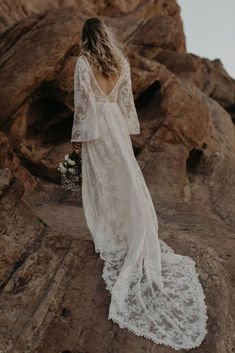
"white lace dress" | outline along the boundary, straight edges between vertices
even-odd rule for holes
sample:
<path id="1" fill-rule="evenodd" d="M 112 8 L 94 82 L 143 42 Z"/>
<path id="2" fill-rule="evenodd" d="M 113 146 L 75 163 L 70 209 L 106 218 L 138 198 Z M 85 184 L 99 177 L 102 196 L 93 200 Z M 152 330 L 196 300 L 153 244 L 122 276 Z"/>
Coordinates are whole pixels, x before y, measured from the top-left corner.
<path id="1" fill-rule="evenodd" d="M 158 238 L 158 221 L 151 197 L 140 168 L 133 151 L 130 134 L 140 134 L 140 128 L 133 97 L 129 62 L 125 58 L 122 72 L 115 86 L 109 94 L 104 93 L 95 78 L 88 60 L 85 56 L 79 56 L 76 65 L 74 79 L 74 98 L 75 108 L 71 142 L 82 141 L 82 197 L 85 216 L 96 250 L 104 261 L 104 268 L 102 276 L 111 295 L 108 319 L 112 320 L 122 328 L 126 328 L 139 336 L 143 336 L 157 343 L 169 346 L 177 350 L 194 348 L 200 345 L 207 332 L 207 317 L 204 293 L 195 268 L 195 263 L 190 257 L 178 255 L 164 242 Z"/>

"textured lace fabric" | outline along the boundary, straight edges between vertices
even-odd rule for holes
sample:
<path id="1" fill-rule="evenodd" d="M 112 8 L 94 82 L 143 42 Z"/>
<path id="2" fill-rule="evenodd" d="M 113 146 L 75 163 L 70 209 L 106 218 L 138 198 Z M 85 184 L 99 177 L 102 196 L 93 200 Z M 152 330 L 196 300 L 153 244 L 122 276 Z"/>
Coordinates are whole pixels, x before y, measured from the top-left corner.
<path id="1" fill-rule="evenodd" d="M 129 62 L 125 59 L 122 73 L 112 91 L 107 95 L 102 91 L 95 79 L 88 61 L 85 57 L 80 57 L 77 62 L 75 73 L 76 84 L 74 121 L 71 141 L 88 141 L 82 144 L 82 198 L 85 217 L 95 245 L 95 250 L 105 262 L 102 276 L 111 295 L 108 319 L 112 320 L 122 328 L 126 328 L 138 336 L 142 336 L 157 343 L 172 347 L 176 350 L 193 348 L 199 346 L 207 333 L 207 316 L 205 298 L 196 270 L 195 263 L 190 257 L 178 255 L 164 242 L 158 238 L 158 220 L 152 200 L 143 175 L 135 156 L 129 134 L 140 132 L 138 118 L 132 92 Z"/>
<path id="2" fill-rule="evenodd" d="M 128 62 L 126 62 L 125 71 L 125 73 L 122 81 L 118 90 L 118 97 L 117 102 L 123 114 L 126 118 L 127 127 L 128 127 L 129 134 L 139 134 L 140 132 L 140 126 L 135 106 L 133 97 L 131 80 L 130 69 Z"/>
<path id="3" fill-rule="evenodd" d="M 97 102 L 106 103 L 117 103 L 126 120 L 126 124 L 129 132 L 129 134 L 140 134 L 140 126 L 133 98 L 130 73 L 130 67 L 128 61 L 125 59 L 123 63 L 123 70 L 113 90 L 107 95 L 103 93 L 95 79 L 87 59 L 86 57 L 80 56 L 76 63 L 74 77 L 74 118 L 71 138 L 71 142 L 82 141 L 90 141 L 99 137 L 99 120 L 97 117 Z"/>
<path id="4" fill-rule="evenodd" d="M 74 119 L 72 131 L 71 142 L 83 141 L 87 141 L 92 140 L 98 138 L 98 124 L 96 108 L 95 100 L 95 96 L 90 83 L 90 79 L 86 64 L 82 58 L 79 58 L 76 64 L 74 78 Z"/>

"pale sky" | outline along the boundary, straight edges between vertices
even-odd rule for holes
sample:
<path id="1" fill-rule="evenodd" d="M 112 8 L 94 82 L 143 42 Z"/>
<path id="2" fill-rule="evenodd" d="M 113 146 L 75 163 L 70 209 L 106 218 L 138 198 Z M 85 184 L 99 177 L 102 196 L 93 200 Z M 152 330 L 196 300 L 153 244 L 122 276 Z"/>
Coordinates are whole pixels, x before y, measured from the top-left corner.
<path id="1" fill-rule="evenodd" d="M 222 61 L 224 67 L 229 74 L 235 79 L 235 0 L 177 0 L 181 8 L 181 16 L 183 21 L 186 40 L 187 52 L 195 54 L 212 60 L 218 58 Z"/>

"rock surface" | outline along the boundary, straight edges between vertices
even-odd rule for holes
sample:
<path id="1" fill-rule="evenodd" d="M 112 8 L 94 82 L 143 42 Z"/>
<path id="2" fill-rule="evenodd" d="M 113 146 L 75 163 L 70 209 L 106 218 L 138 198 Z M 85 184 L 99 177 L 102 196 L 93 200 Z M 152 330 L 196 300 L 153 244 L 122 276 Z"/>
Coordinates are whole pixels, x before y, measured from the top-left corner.
<path id="1" fill-rule="evenodd" d="M 0 104 L 0 128 L 5 132 L 14 145 L 14 149 L 24 165 L 29 169 L 34 176 L 58 182 L 58 175 L 56 169 L 59 161 L 67 148 L 66 144 L 70 137 L 73 114 L 73 73 L 77 55 L 79 51 L 79 38 L 82 25 L 87 15 L 69 8 L 61 10 L 53 10 L 40 16 L 33 16 L 1 34 L 0 39 L 0 69 L 1 83 L 4 88 L 1 95 Z M 160 18 L 177 30 L 172 41 L 167 30 L 162 31 L 161 39 L 154 44 L 168 46 L 180 52 L 184 49 L 184 38 L 178 5 L 172 0 L 172 9 L 161 2 L 157 5 L 151 2 L 147 4 L 138 6 L 132 13 L 132 23 L 130 19 L 130 14 L 123 15 L 121 21 L 114 18 L 106 18 L 107 23 L 112 25 L 121 35 L 125 45 L 130 49 L 130 43 L 138 48 L 145 45 L 145 38 L 137 33 L 137 27 L 147 31 L 151 28 L 152 33 Z M 137 90 L 134 86 L 137 95 L 143 89 L 148 87 L 147 77 L 141 77 L 142 71 L 138 68 L 140 81 Z M 155 76 L 150 72 L 146 72 L 146 76 Z M 32 41 L 35 45 L 32 52 Z"/>
<path id="2" fill-rule="evenodd" d="M 91 13 L 95 10 L 94 5 L 92 1 L 88 3 L 84 0 L 18 0 L 17 2 L 13 2 L 10 0 L 2 0 L 0 4 L 0 12 L 1 16 L 0 21 L 0 31 L 4 32 L 3 31 L 12 26 L 18 22 L 30 16 L 38 14 L 45 14 L 48 10 L 54 9 L 72 7 L 79 11 Z"/>
<path id="3" fill-rule="evenodd" d="M 95 252 L 93 243 L 86 224 L 82 207 L 78 202 L 79 195 L 66 193 L 52 184 L 44 184 L 34 193 L 23 195 L 24 188 L 14 177 L 4 182 L 4 193 L 0 199 L 2 230 L 1 249 L 8 249 L 1 257 L 1 292 L 0 301 L 1 305 L 2 331 L 0 342 L 2 352 L 12 353 L 29 352 L 45 353 L 68 352 L 82 352 L 93 353 L 96 346 L 97 351 L 108 352 L 123 352 L 123 346 L 127 352 L 143 353 L 147 351 L 171 352 L 170 348 L 154 344 L 150 341 L 134 335 L 127 330 L 121 329 L 115 324 L 107 319 L 110 297 L 102 278 L 103 262 Z M 201 205 L 193 203 L 180 202 L 168 204 L 157 201 L 156 206 L 160 227 L 159 237 L 165 241 L 178 253 L 191 256 L 197 262 L 197 270 L 206 295 L 209 317 L 209 334 L 195 352 L 211 352 L 211 346 L 214 352 L 232 352 L 234 325 L 234 300 L 231 296 L 234 274 L 231 270 L 235 265 L 232 250 L 235 234 L 220 218 Z M 221 243 L 221 238 L 227 240 Z"/>
<path id="4" fill-rule="evenodd" d="M 97 352 L 130 352 L 143 353 L 155 351 L 170 352 L 169 348 L 157 345 L 120 328 L 107 319 L 110 296 L 101 277 L 103 264 L 95 252 L 92 240 L 84 218 L 81 194 L 64 192 L 59 185 L 58 164 L 71 147 L 69 142 L 73 116 L 73 72 L 79 50 L 80 31 L 86 17 L 100 15 L 116 31 L 130 60 L 134 95 L 141 126 L 141 134 L 132 136 L 135 153 L 153 198 L 159 221 L 159 237 L 164 240 L 178 253 L 191 256 L 195 259 L 202 284 L 205 290 L 209 316 L 209 333 L 201 346 L 194 352 L 232 353 L 235 345 L 234 259 L 235 179 L 235 129 L 234 125 L 235 81 L 228 75 L 219 59 L 213 61 L 187 53 L 179 7 L 175 0 L 94 1 L 89 3 L 73 0 L 55 1 L 39 1 L 19 0 L 16 5 L 7 0 L 3 0 L 0 6 L 2 32 L 0 36 L 0 79 L 2 88 L 0 102 L 0 179 L 1 279 L 1 325 L 0 352 L 15 353 L 79 353 L 93 353 L 97 346 Z"/>
<path id="5" fill-rule="evenodd" d="M 194 54 L 178 53 L 168 49 L 163 49 L 153 58 L 157 61 L 167 66 L 167 68 L 183 80 L 191 81 L 202 91 L 207 95 L 215 100 L 229 112 L 234 120 L 235 116 L 234 106 L 235 100 L 235 80 L 226 72 L 220 59 L 216 59 L 212 61 L 208 59 L 199 57 Z"/>

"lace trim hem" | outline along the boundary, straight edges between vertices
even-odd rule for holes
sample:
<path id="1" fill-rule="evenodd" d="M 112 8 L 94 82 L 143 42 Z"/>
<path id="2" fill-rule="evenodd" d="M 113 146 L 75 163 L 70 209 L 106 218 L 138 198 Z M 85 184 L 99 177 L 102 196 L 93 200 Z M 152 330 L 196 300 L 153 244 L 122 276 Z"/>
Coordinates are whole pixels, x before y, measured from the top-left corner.
<path id="1" fill-rule="evenodd" d="M 108 316 L 108 320 L 112 320 L 115 323 L 121 328 L 124 328 L 135 334 L 135 335 L 143 337 L 150 340 L 155 343 L 170 347 L 176 350 L 187 349 L 192 349 L 198 347 L 204 339 L 208 332 L 207 327 L 208 316 L 207 315 L 207 306 L 205 302 L 205 295 L 201 284 L 199 280 L 199 275 L 196 269 L 196 263 L 191 257 L 185 256 L 186 258 L 190 259 L 194 270 L 193 272 L 194 274 L 193 281 L 198 281 L 198 298 L 200 303 L 201 315 L 201 322 L 200 326 L 202 330 L 202 334 L 194 344 L 190 343 L 190 344 L 177 345 L 158 338 L 154 334 L 150 333 L 146 333 L 142 332 L 134 326 L 130 324 L 124 323 L 121 319 L 116 317 L 110 311 Z M 108 275 L 108 264 L 102 256 L 102 252 L 100 248 L 96 247 L 95 249 L 96 253 L 99 253 L 102 260 L 104 260 L 104 266 L 102 276 L 104 280 L 106 285 L 106 289 L 112 294 L 112 287 L 109 282 Z M 169 247 L 166 243 L 159 239 L 162 247 L 162 253 L 167 252 L 174 253 L 174 250 Z"/>

